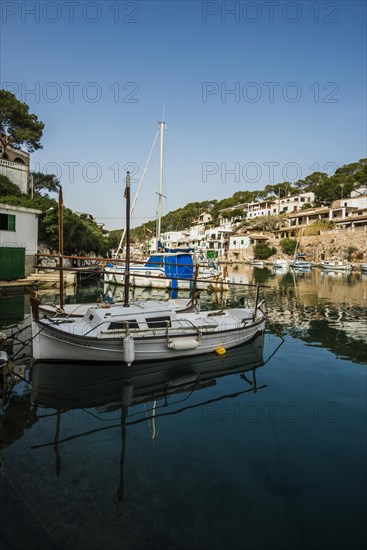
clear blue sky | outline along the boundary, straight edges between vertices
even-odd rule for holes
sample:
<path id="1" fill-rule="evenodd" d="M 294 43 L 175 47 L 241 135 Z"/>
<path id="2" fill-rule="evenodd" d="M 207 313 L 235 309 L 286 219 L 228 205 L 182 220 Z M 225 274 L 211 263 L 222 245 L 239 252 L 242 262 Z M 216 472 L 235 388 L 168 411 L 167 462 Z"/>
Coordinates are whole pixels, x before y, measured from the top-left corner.
<path id="1" fill-rule="evenodd" d="M 331 173 L 335 167 L 366 157 L 366 3 L 354 1 L 324 2 L 203 2 L 197 1 L 77 2 L 7 1 L 1 2 L 1 86 L 15 92 L 45 124 L 43 149 L 32 155 L 32 168 L 58 173 L 63 184 L 65 204 L 73 209 L 91 213 L 108 228 L 122 227 L 124 221 L 123 180 L 125 164 L 133 163 L 141 176 L 164 107 L 167 126 L 165 164 L 165 213 L 192 201 L 226 198 L 238 190 L 262 188 L 269 183 L 298 179 L 318 169 Z M 155 217 L 158 180 L 158 148 L 150 166 L 133 223 L 137 225 Z"/>

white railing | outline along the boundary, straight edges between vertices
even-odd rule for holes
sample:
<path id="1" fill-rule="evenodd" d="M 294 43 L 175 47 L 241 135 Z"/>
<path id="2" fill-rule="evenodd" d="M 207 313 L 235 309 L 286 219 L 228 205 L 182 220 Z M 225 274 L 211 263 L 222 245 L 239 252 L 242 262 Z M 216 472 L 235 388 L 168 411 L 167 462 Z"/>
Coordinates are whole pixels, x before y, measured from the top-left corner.
<path id="1" fill-rule="evenodd" d="M 20 163 L 13 162 L 5 159 L 0 159 L 0 165 L 6 166 L 10 168 L 19 169 L 17 170 L 27 171 L 27 166 Z"/>

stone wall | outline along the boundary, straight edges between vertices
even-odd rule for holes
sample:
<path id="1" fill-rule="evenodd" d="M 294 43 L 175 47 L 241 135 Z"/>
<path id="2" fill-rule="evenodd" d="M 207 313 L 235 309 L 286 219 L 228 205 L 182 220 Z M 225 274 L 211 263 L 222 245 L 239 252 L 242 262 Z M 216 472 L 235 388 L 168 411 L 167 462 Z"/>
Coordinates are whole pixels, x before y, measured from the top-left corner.
<path id="1" fill-rule="evenodd" d="M 305 253 L 310 261 L 320 261 L 323 259 L 336 258 L 342 260 L 348 260 L 352 262 L 366 262 L 367 258 L 367 231 L 334 230 L 317 236 L 305 236 L 300 238 L 300 250 Z"/>
<path id="2" fill-rule="evenodd" d="M 334 258 L 358 263 L 367 262 L 367 227 L 360 230 L 350 230 L 352 229 L 325 231 L 320 235 L 314 236 L 304 236 L 300 238 L 298 250 L 303 253 L 305 253 L 308 260 L 314 262 L 319 262 L 324 259 Z M 229 250 L 228 260 L 234 262 L 240 262 L 249 260 L 253 258 L 253 246 L 251 246 L 236 255 L 233 250 Z M 290 258 L 282 252 L 278 239 L 273 234 L 269 234 L 268 244 L 275 247 L 277 251 L 276 255 L 272 256 L 269 260 L 276 258 Z"/>
<path id="3" fill-rule="evenodd" d="M 35 268 L 34 267 L 36 264 L 36 256 L 32 254 L 30 255 L 25 255 L 25 275 L 26 277 L 30 275 L 35 272 Z"/>
<path id="4" fill-rule="evenodd" d="M 0 159 L 0 174 L 1 174 L 9 178 L 14 184 L 18 186 L 23 193 L 28 193 L 29 183 L 29 169 L 26 165 L 9 161 L 8 160 Z"/>

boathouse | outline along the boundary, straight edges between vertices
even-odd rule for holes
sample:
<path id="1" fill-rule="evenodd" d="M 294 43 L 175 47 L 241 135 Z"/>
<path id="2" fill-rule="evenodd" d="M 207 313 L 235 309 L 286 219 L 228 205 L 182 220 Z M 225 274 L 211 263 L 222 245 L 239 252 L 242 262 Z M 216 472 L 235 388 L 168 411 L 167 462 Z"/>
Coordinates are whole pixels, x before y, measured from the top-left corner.
<path id="1" fill-rule="evenodd" d="M 34 209 L 0 203 L 0 280 L 8 280 L 21 278 L 28 275 L 34 271 L 33 267 L 35 264 L 35 254 L 37 253 L 38 237 L 38 216 L 43 211 Z"/>

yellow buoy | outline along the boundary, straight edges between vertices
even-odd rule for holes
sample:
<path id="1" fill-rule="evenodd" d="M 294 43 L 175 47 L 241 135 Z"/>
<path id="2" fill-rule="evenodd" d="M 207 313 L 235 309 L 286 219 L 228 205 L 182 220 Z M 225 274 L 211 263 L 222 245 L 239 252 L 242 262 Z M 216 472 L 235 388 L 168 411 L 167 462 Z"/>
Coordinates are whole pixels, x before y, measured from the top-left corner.
<path id="1" fill-rule="evenodd" d="M 223 347 L 219 347 L 215 349 L 215 353 L 219 355 L 224 355 L 226 353 L 226 349 Z"/>

